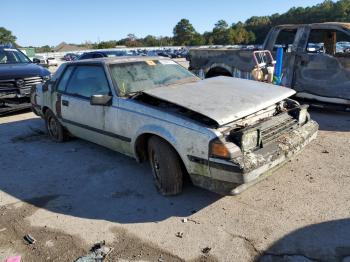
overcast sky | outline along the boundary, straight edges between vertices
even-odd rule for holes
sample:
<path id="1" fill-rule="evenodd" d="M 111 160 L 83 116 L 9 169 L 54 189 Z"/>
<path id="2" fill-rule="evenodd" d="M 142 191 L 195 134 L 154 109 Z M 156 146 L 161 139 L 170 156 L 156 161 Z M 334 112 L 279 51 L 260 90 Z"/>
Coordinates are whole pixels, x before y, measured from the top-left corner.
<path id="1" fill-rule="evenodd" d="M 131 1 L 103 0 L 94 1 L 90 0 L 24 0 L 8 1 L 1 1 L 0 25 L 12 31 L 17 36 L 19 44 L 23 46 L 57 45 L 62 41 L 70 43 L 81 43 L 87 41 L 117 40 L 123 38 L 129 33 L 134 33 L 138 37 L 143 37 L 149 34 L 160 36 L 171 36 L 173 28 L 177 22 L 183 18 L 189 19 L 199 33 L 211 30 L 216 22 L 220 19 L 224 19 L 230 24 L 234 22 L 243 21 L 252 16 L 261 16 L 276 13 L 282 13 L 294 6 L 311 6 L 322 2 L 322 0 L 296 0 L 290 1 L 268 0 L 248 0 L 244 1 L 238 0 L 222 0 L 218 1 L 208 0 L 135 0 Z"/>

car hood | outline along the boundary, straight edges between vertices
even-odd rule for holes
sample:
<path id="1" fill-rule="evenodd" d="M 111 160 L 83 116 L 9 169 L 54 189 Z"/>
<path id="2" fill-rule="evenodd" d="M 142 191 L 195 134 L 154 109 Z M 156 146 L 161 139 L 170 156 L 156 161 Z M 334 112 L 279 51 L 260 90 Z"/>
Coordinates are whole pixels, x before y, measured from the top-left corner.
<path id="1" fill-rule="evenodd" d="M 287 88 L 270 84 L 236 78 L 226 77 L 217 77 L 195 82 L 183 84 L 166 86 L 143 91 L 145 93 L 153 97 L 164 100 L 191 110 L 208 117 L 218 123 L 219 126 L 226 124 L 250 115 L 281 101 L 295 94 L 294 90 Z"/>
<path id="2" fill-rule="evenodd" d="M 14 78 L 22 78 L 36 76 L 45 76 L 50 74 L 50 72 L 46 69 L 38 65 L 31 63 L 24 63 L 22 64 L 0 64 L 0 80 L 4 80 Z"/>

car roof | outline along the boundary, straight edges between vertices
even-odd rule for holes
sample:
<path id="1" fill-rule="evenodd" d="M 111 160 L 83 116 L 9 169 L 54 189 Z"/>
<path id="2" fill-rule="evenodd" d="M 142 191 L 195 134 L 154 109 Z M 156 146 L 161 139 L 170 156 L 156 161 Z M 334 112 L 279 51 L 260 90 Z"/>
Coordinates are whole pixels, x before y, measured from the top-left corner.
<path id="1" fill-rule="evenodd" d="M 91 64 L 95 63 L 110 64 L 124 63 L 133 62 L 138 62 L 154 60 L 170 60 L 170 59 L 166 57 L 154 56 L 122 56 L 120 57 L 110 57 L 96 58 L 90 59 L 78 60 L 70 62 L 67 63 L 72 64 L 82 64 L 91 63 Z"/>

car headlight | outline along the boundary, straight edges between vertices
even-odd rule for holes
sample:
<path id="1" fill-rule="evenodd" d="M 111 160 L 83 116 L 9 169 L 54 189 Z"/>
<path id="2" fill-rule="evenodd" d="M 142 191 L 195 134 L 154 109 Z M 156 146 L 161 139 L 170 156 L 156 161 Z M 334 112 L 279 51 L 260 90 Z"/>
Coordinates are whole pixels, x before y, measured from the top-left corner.
<path id="1" fill-rule="evenodd" d="M 43 77 L 43 80 L 46 81 L 51 79 L 51 75 L 47 75 Z"/>
<path id="2" fill-rule="evenodd" d="M 241 143 L 241 150 L 245 152 L 253 149 L 257 147 L 259 143 L 259 134 L 258 130 L 252 130 L 254 131 L 249 131 L 242 134 Z"/>
<path id="3" fill-rule="evenodd" d="M 304 105 L 300 107 L 299 115 L 298 120 L 300 125 L 304 125 L 308 120 L 309 116 L 308 109 L 307 111 L 308 107 L 307 105 Z"/>

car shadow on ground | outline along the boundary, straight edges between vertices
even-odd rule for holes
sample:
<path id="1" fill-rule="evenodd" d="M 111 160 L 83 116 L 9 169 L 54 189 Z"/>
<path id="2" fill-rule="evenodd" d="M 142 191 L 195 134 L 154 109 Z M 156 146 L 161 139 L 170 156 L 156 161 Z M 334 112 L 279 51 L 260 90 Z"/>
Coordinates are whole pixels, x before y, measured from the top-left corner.
<path id="1" fill-rule="evenodd" d="M 172 197 L 164 197 L 158 194 L 153 184 L 151 171 L 148 164 L 138 164 L 135 160 L 94 144 L 78 139 L 74 139 L 68 142 L 59 144 L 51 141 L 45 133 L 43 120 L 36 118 L 0 124 L 0 157 L 1 169 L 0 190 L 20 200 L 54 212 L 72 216 L 93 219 L 98 219 L 121 223 L 157 222 L 174 216 L 185 217 L 197 212 L 218 200 L 220 196 L 187 184 L 182 195 Z"/>
<path id="2" fill-rule="evenodd" d="M 295 261 L 349 261 L 350 257 L 350 219 L 344 219 L 342 220 L 336 220 L 308 226 L 297 230 L 289 234 L 276 242 L 265 251 L 256 261 L 264 262 Z"/>
<path id="3" fill-rule="evenodd" d="M 344 112 L 336 111 L 324 110 L 312 108 L 313 109 L 309 109 L 311 116 L 312 119 L 318 122 L 320 126 L 320 130 L 328 131 L 345 132 L 349 132 L 350 130 L 350 112 Z"/>

